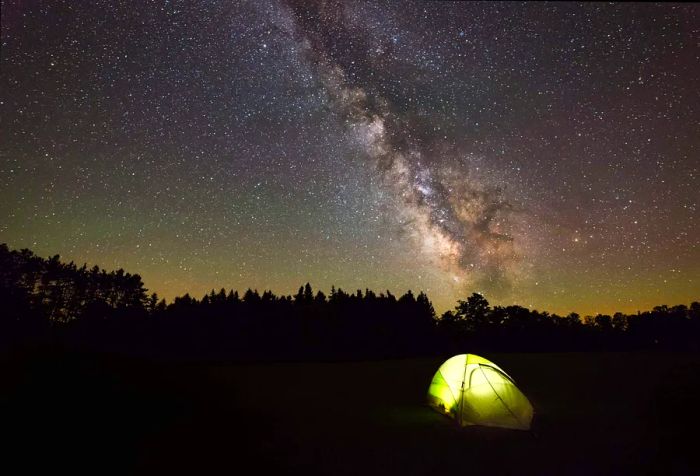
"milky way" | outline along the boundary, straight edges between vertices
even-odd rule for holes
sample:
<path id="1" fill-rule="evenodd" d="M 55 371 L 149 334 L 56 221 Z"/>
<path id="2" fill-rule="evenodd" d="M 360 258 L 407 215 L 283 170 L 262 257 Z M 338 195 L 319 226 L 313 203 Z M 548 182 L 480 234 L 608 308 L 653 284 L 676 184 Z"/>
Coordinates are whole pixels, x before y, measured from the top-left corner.
<path id="1" fill-rule="evenodd" d="M 259 288 L 288 294 L 309 280 L 317 288 L 426 290 L 440 312 L 477 290 L 496 303 L 514 303 L 559 312 L 629 311 L 697 299 L 700 264 L 698 205 L 700 53 L 698 5 L 366 2 L 127 2 L 2 2 L 0 173 L 0 242 L 48 255 L 141 273 L 148 288 L 169 299 L 186 291 L 198 296 L 214 288 Z"/>
<path id="2" fill-rule="evenodd" d="M 517 268 L 522 248 L 513 236 L 514 207 L 497 186 L 487 184 L 464 156 L 458 156 L 443 142 L 438 130 L 429 136 L 430 148 L 423 145 L 422 141 L 412 140 L 412 131 L 429 128 L 428 120 L 418 121 L 396 111 L 392 104 L 379 94 L 368 92 L 360 81 L 351 82 L 346 72 L 325 46 L 365 37 L 368 33 L 363 23 L 350 18 L 351 13 L 341 4 L 297 7 L 292 16 L 293 34 L 305 59 L 315 65 L 322 85 L 333 107 L 362 146 L 372 165 L 381 175 L 382 181 L 399 203 L 401 223 L 419 246 L 419 250 L 443 269 L 465 290 L 483 280 L 491 290 L 497 289 L 492 285 L 507 285 L 512 278 L 512 269 Z M 383 60 L 373 61 L 361 55 L 350 62 L 365 62 L 374 75 L 383 76 L 386 68 Z M 385 51 L 391 47 L 391 38 L 365 47 L 369 51 Z"/>

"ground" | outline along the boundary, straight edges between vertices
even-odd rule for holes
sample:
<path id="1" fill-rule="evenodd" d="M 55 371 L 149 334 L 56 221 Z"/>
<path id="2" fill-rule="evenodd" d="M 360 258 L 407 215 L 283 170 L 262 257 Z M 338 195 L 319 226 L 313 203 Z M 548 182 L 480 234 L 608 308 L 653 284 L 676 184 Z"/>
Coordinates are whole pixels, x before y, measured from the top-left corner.
<path id="1" fill-rule="evenodd" d="M 700 425 L 700 354 L 645 353 L 483 354 L 509 372 L 536 409 L 533 432 L 476 427 L 461 428 L 423 404 L 428 383 L 444 358 L 339 363 L 161 364 L 111 356 L 44 354 L 6 358 L 3 362 L 2 419 L 11 455 L 28 472 L 42 467 L 79 472 L 126 474 L 436 474 L 558 474 L 700 474 L 696 431 Z"/>

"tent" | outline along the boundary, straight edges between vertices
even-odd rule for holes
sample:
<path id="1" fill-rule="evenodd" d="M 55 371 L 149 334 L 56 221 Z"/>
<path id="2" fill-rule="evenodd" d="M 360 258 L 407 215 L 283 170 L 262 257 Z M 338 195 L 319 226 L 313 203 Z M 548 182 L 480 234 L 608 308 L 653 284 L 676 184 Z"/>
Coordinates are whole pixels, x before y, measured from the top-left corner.
<path id="1" fill-rule="evenodd" d="M 444 362 L 433 377 L 428 392 L 428 403 L 437 410 L 456 420 L 461 426 L 478 425 L 529 430 L 533 416 L 533 408 L 527 398 L 516 386 L 512 378 L 503 370 L 495 364 L 484 358 L 473 354 L 462 354 L 453 357 Z"/>

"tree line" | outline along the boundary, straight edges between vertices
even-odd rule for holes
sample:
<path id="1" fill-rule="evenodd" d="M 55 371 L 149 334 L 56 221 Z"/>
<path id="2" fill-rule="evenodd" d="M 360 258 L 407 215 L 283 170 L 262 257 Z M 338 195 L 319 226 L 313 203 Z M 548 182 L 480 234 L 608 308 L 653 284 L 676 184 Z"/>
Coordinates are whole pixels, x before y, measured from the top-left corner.
<path id="1" fill-rule="evenodd" d="M 700 351 L 700 304 L 655 307 L 652 311 L 628 315 L 620 313 L 581 317 L 573 312 L 565 317 L 517 306 L 491 306 L 484 297 L 475 293 L 438 317 L 428 296 L 422 292 L 416 295 L 410 291 L 398 297 L 387 291 L 378 294 L 368 289 L 349 292 L 333 287 L 328 295 L 306 283 L 293 295 L 277 295 L 270 291 L 247 290 L 241 294 L 234 290 L 214 290 L 198 299 L 186 294 L 167 304 L 154 293 L 149 295 L 139 275 L 61 262 L 59 255 L 44 259 L 26 249 L 12 251 L 3 243 L 0 248 L 0 347 L 9 348 L 31 345 L 47 345 L 166 358 L 247 359 L 400 357 L 472 351 L 539 351 L 652 349 Z"/>

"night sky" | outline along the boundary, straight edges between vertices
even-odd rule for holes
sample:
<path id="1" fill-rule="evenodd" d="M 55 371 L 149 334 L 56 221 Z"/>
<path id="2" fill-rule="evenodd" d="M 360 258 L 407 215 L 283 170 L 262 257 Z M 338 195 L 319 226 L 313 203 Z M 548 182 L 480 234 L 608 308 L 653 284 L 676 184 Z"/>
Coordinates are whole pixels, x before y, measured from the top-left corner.
<path id="1" fill-rule="evenodd" d="M 140 273 L 149 289 L 168 299 L 188 292 L 198 297 L 213 288 L 256 288 L 291 294 L 305 281 L 327 292 L 333 284 L 353 293 L 357 289 L 427 292 L 440 312 L 477 290 L 495 304 L 518 304 L 560 313 L 630 312 L 660 304 L 686 304 L 700 297 L 699 155 L 700 135 L 700 5 L 495 3 L 140 1 L 7 1 L 2 2 L 0 173 L 0 242 L 39 254 Z"/>

